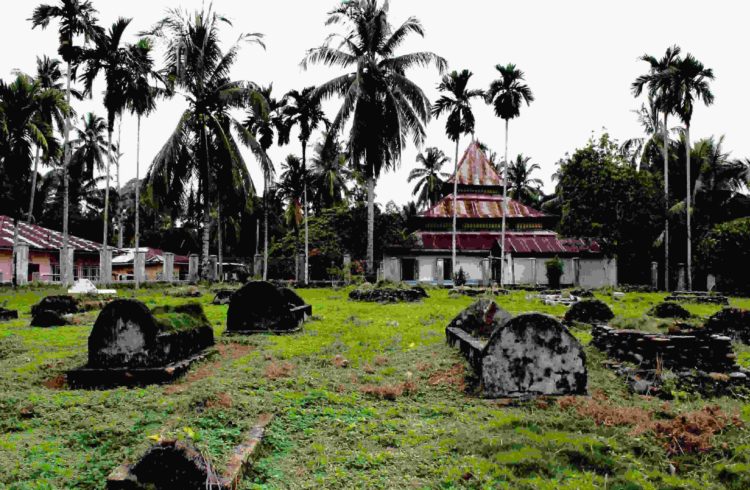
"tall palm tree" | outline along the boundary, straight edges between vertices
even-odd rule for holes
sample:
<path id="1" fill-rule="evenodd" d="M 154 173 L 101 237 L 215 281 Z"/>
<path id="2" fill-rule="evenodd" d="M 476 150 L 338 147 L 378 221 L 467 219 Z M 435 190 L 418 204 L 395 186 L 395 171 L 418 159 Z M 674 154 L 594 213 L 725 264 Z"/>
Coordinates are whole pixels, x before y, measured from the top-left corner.
<path id="1" fill-rule="evenodd" d="M 652 155 L 652 147 L 661 145 L 661 139 L 665 133 L 664 133 L 662 125 L 660 109 L 655 99 L 649 95 L 646 103 L 642 103 L 639 109 L 631 111 L 637 116 L 638 121 L 647 137 L 640 137 L 628 139 L 622 144 L 620 149 L 622 156 L 629 160 L 632 167 L 641 170 L 645 159 Z"/>
<path id="2" fill-rule="evenodd" d="M 416 204 L 420 207 L 429 207 L 434 205 L 440 198 L 440 194 L 446 178 L 448 174 L 441 172 L 443 166 L 449 162 L 449 159 L 442 151 L 435 147 L 430 147 L 423 153 L 419 153 L 416 158 L 417 163 L 422 166 L 412 169 L 408 177 L 408 182 L 416 181 L 412 195 L 417 196 L 417 200 Z"/>
<path id="3" fill-rule="evenodd" d="M 649 72 L 638 77 L 632 84 L 632 92 L 637 98 L 641 94 L 644 88 L 648 86 L 648 92 L 663 115 L 662 136 L 663 150 L 665 209 L 668 211 L 670 207 L 669 194 L 669 150 L 668 117 L 673 112 L 675 104 L 674 94 L 670 90 L 668 84 L 661 83 L 661 74 L 665 72 L 678 60 L 681 51 L 680 47 L 675 45 L 667 49 L 663 57 L 659 59 L 650 55 L 643 55 L 640 59 L 649 64 Z M 665 216 L 665 226 L 664 237 L 665 255 L 664 278 L 665 290 L 669 291 L 670 287 L 669 272 L 669 221 L 667 212 Z"/>
<path id="4" fill-rule="evenodd" d="M 58 52 L 67 65 L 66 76 L 66 105 L 71 106 L 71 85 L 74 68 L 78 66 L 82 49 L 74 43 L 79 36 L 84 36 L 84 45 L 95 36 L 101 33 L 101 28 L 97 26 L 97 11 L 93 6 L 90 0 L 60 0 L 56 5 L 42 4 L 35 8 L 31 18 L 32 28 L 40 27 L 45 30 L 53 19 L 59 22 L 59 45 Z M 69 113 L 65 121 L 63 133 L 64 144 L 63 149 L 64 153 L 62 170 L 63 176 L 63 249 L 68 251 L 69 245 L 68 221 L 69 215 L 69 200 L 68 195 L 69 181 L 67 170 L 71 156 L 71 150 L 69 146 L 70 118 Z M 73 278 L 72 270 L 68 270 L 66 261 L 62 262 L 61 277 L 63 284 L 67 285 L 71 283 Z"/>
<path id="5" fill-rule="evenodd" d="M 367 184 L 368 227 L 367 248 L 367 272 L 371 278 L 374 271 L 374 210 L 375 184 L 381 172 L 397 166 L 408 135 L 418 147 L 425 138 L 424 125 L 430 116 L 430 103 L 423 91 L 405 75 L 411 67 L 435 64 L 442 73 L 445 69 L 447 61 L 430 52 L 419 52 L 396 56 L 396 51 L 410 34 L 424 35 L 424 30 L 418 19 L 412 17 L 395 29 L 388 21 L 388 1 L 380 5 L 377 0 L 352 0 L 331 11 L 326 25 L 344 24 L 346 32 L 339 36 L 341 43 L 334 43 L 332 37 L 323 45 L 308 52 L 302 63 L 303 68 L 316 63 L 354 69 L 319 86 L 310 97 L 324 99 L 337 95 L 343 97 L 343 102 L 328 131 L 329 141 L 344 129 L 347 122 L 352 121 L 347 141 L 351 163 L 364 177 Z"/>
<path id="6" fill-rule="evenodd" d="M 310 180 L 313 187 L 318 210 L 327 209 L 342 201 L 347 192 L 347 182 L 352 178 L 351 171 L 347 166 L 348 156 L 341 146 L 340 142 L 336 140 L 331 145 L 326 145 L 324 140 L 315 146 L 314 155 L 311 161 Z"/>
<path id="7" fill-rule="evenodd" d="M 73 150 L 70 166 L 79 169 L 80 174 L 84 176 L 87 180 L 92 180 L 96 171 L 103 171 L 106 167 L 105 158 L 109 152 L 108 148 L 111 148 L 105 136 L 107 129 L 106 121 L 93 113 L 88 113 L 81 117 L 82 126 L 75 129 L 77 137 L 70 142 Z"/>
<path id="8" fill-rule="evenodd" d="M 114 159 L 112 148 L 112 137 L 114 130 L 115 119 L 121 114 L 126 104 L 125 94 L 128 83 L 128 78 L 132 76 L 129 50 L 123 40 L 124 34 L 132 19 L 119 18 L 112 25 L 107 33 L 102 33 L 94 37 L 94 46 L 84 51 L 82 57 L 85 63 L 85 69 L 82 77 L 86 94 L 91 96 L 94 82 L 98 75 L 103 72 L 106 85 L 104 93 L 104 105 L 107 112 L 107 127 L 108 147 L 105 187 L 105 200 L 103 216 L 103 233 L 102 250 L 106 252 L 108 245 L 109 207 L 110 175 Z"/>
<path id="9" fill-rule="evenodd" d="M 217 157 L 211 155 L 211 147 L 221 145 L 230 161 L 220 163 L 234 166 L 232 174 L 240 178 L 236 185 L 220 190 L 224 192 L 238 192 L 240 200 L 249 193 L 250 180 L 245 163 L 237 149 L 235 132 L 243 144 L 250 147 L 266 173 L 272 164 L 252 133 L 231 116 L 231 111 L 255 103 L 267 107 L 267 103 L 255 85 L 247 82 L 230 80 L 229 73 L 238 55 L 241 43 L 248 42 L 262 45 L 261 34 L 245 34 L 225 52 L 220 48 L 219 33 L 221 24 L 231 25 L 228 20 L 214 12 L 210 6 L 192 15 L 185 11 L 174 9 L 147 34 L 166 41 L 166 66 L 164 78 L 174 84 L 177 89 L 184 90 L 188 108 L 182 115 L 175 129 L 155 159 L 147 176 L 147 184 L 151 193 L 160 203 L 169 202 L 173 204 L 182 199 L 191 182 L 197 179 L 203 207 L 202 254 L 203 278 L 210 277 L 209 256 L 211 217 L 211 200 L 217 193 L 212 177 L 217 173 Z"/>
<path id="10" fill-rule="evenodd" d="M 137 121 L 136 167 L 135 186 L 134 213 L 135 218 L 134 237 L 134 247 L 137 252 L 140 246 L 140 156 L 141 126 L 142 118 L 155 111 L 157 98 L 161 95 L 166 95 L 165 91 L 154 84 L 163 81 L 159 73 L 154 70 L 154 62 L 151 55 L 153 47 L 150 40 L 145 38 L 128 47 L 129 53 L 130 76 L 126 78 L 127 85 L 124 95 L 125 102 L 131 113 L 136 115 Z M 135 275 L 135 288 L 139 287 L 139 276 Z"/>
<path id="11" fill-rule="evenodd" d="M 278 195 L 283 199 L 287 201 L 287 208 L 285 214 L 285 218 L 287 225 L 293 227 L 295 234 L 295 265 L 297 262 L 299 243 L 299 227 L 303 219 L 303 213 L 300 212 L 301 204 L 309 177 L 308 173 L 301 159 L 294 155 L 289 155 L 282 164 L 282 171 L 277 188 Z M 301 280 L 298 276 L 298 268 L 295 267 L 295 280 Z"/>
<path id="12" fill-rule="evenodd" d="M 259 91 L 264 100 L 255 102 L 248 105 L 246 119 L 243 125 L 255 137 L 265 153 L 272 145 L 276 135 L 278 144 L 282 145 L 285 140 L 285 124 L 283 116 L 284 102 L 276 99 L 272 96 L 273 86 L 271 84 L 265 87 L 261 87 Z M 275 171 L 273 163 L 263 167 L 264 188 L 263 195 L 264 232 L 263 279 L 267 281 L 268 267 L 268 245 L 269 193 L 272 189 Z M 256 225 L 256 256 L 258 253 L 258 247 L 259 227 Z"/>
<path id="13" fill-rule="evenodd" d="M 55 94 L 54 103 L 41 107 L 40 116 L 51 129 L 54 125 L 62 134 L 64 130 L 65 118 L 71 109 L 65 101 L 65 94 L 60 67 L 61 61 L 44 56 L 41 58 L 37 57 L 37 68 L 35 80 L 43 90 L 50 91 Z M 32 175 L 31 189 L 27 219 L 29 223 L 34 222 L 34 207 L 36 196 L 38 173 L 38 168 L 41 160 L 40 155 L 41 147 L 37 146 Z M 43 160 L 48 163 L 57 158 L 60 149 L 56 138 L 48 138 L 48 146 L 43 156 Z M 80 99 L 82 95 L 77 91 L 72 91 L 73 96 Z"/>
<path id="14" fill-rule="evenodd" d="M 320 99 L 311 97 L 316 88 L 311 86 L 303 89 L 302 91 L 292 90 L 284 96 L 285 107 L 284 111 L 285 123 L 287 133 L 293 126 L 299 126 L 299 139 L 302 146 L 302 162 L 303 170 L 307 173 L 307 145 L 314 131 L 322 125 L 327 127 L 331 124 L 326 118 L 321 106 Z M 308 215 L 308 201 L 306 181 L 303 193 L 303 219 L 305 231 L 305 252 L 304 281 L 306 285 L 309 281 L 309 244 Z"/>
<path id="15" fill-rule="evenodd" d="M 684 58 L 678 59 L 659 75 L 659 85 L 663 85 L 669 93 L 674 94 L 674 103 L 673 110 L 685 126 L 686 150 L 687 195 L 686 210 L 687 236 L 687 284 L 688 290 L 692 290 L 692 240 L 691 217 L 691 194 L 690 127 L 694 108 L 696 101 L 702 101 L 707 105 L 711 105 L 715 99 L 708 83 L 715 78 L 712 69 L 706 67 L 689 52 Z"/>
<path id="16" fill-rule="evenodd" d="M 536 202 L 541 191 L 540 190 L 543 184 L 542 180 L 538 178 L 532 178 L 531 175 L 535 170 L 541 170 L 540 164 L 534 163 L 530 165 L 531 157 L 526 157 L 522 154 L 518 154 L 515 160 L 511 161 L 508 170 L 508 177 L 509 193 L 511 197 L 527 205 Z"/>
<path id="17" fill-rule="evenodd" d="M 508 212 L 507 201 L 507 175 L 509 162 L 508 157 L 508 143 L 509 121 L 519 116 L 522 104 L 528 105 L 535 100 L 531 90 L 524 82 L 524 73 L 513 64 L 503 65 L 497 64 L 496 69 L 502 77 L 492 82 L 486 95 L 487 103 L 494 105 L 495 115 L 505 121 L 505 154 L 503 162 L 503 212 L 501 238 L 501 265 L 500 270 L 501 286 L 504 286 L 506 218 Z"/>
<path id="18" fill-rule="evenodd" d="M 456 263 L 457 203 L 459 152 L 460 138 L 462 134 L 474 134 L 475 119 L 471 107 L 471 99 L 484 97 L 484 92 L 480 90 L 468 90 L 468 83 L 473 74 L 466 69 L 460 72 L 454 71 L 444 76 L 438 86 L 438 91 L 448 93 L 440 97 L 432 108 L 432 113 L 435 117 L 439 117 L 444 113 L 448 114 L 446 125 L 446 133 L 451 140 L 455 141 L 455 157 L 453 178 L 454 182 L 453 196 L 452 247 L 452 264 L 453 270 L 457 270 Z"/>

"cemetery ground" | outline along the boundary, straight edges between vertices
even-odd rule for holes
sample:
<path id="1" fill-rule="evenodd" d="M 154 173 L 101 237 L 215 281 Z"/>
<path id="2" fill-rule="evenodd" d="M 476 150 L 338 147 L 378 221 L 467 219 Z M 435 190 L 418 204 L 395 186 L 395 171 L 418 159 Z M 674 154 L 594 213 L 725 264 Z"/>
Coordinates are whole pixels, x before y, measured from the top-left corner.
<path id="1" fill-rule="evenodd" d="M 103 488 L 108 474 L 121 463 L 135 460 L 158 438 L 190 439 L 220 469 L 245 432 L 265 413 L 275 414 L 252 469 L 240 488 L 612 488 L 749 488 L 750 476 L 750 399 L 728 397 L 709 399 L 677 391 L 672 402 L 630 394 L 621 378 L 602 364 L 606 357 L 590 345 L 590 327 L 574 326 L 571 331 L 586 347 L 590 397 L 546 398 L 517 403 L 481 398 L 462 354 L 446 345 L 445 325 L 475 298 L 451 297 L 446 290 L 429 289 L 430 298 L 418 303 L 383 305 L 349 301 L 348 290 L 318 289 L 297 291 L 313 308 L 314 317 L 300 333 L 284 336 L 223 337 L 227 306 L 212 306 L 213 293 L 205 286 L 199 298 L 175 298 L 166 287 L 134 291 L 121 288 L 119 297 L 136 297 L 150 307 L 200 301 L 214 329 L 218 343 L 212 354 L 173 384 L 103 390 L 70 390 L 64 383 L 64 372 L 86 363 L 87 339 L 98 311 L 77 314 L 74 325 L 48 329 L 29 327 L 30 307 L 48 294 L 61 294 L 57 289 L 0 290 L 0 305 L 19 310 L 20 319 L 0 324 L 0 489 Z M 631 293 L 616 301 L 604 291 L 596 296 L 610 304 L 616 316 L 611 325 L 663 332 L 673 321 L 645 318 L 645 313 L 667 295 L 654 293 Z M 537 311 L 563 317 L 565 306 L 547 306 L 519 290 L 495 300 L 512 314 Z M 713 305 L 685 305 L 691 313 L 704 319 L 721 308 Z M 750 367 L 750 349 L 734 344 L 741 366 Z M 750 300 L 731 298 L 731 306 L 750 309 Z"/>

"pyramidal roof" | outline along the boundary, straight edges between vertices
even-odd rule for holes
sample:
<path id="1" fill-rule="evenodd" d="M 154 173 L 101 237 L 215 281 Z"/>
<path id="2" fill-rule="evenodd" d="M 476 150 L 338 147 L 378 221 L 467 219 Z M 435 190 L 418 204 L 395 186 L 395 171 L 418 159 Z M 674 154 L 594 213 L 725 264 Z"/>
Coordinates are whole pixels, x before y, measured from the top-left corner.
<path id="1" fill-rule="evenodd" d="M 458 185 L 485 186 L 502 186 L 503 182 L 484 152 L 480 147 L 478 142 L 473 141 L 466 150 L 459 164 L 457 172 L 458 180 Z M 448 180 L 449 184 L 454 182 L 454 178 L 452 175 Z"/>

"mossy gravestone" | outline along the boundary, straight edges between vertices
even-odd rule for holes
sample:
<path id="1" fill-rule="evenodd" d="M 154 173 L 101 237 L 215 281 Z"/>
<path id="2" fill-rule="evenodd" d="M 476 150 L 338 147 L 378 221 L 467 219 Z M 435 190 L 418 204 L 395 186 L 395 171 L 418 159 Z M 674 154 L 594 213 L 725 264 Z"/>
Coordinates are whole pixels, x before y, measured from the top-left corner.
<path id="1" fill-rule="evenodd" d="M 227 333 L 261 333 L 265 332 L 280 333 L 294 332 L 299 329 L 304 321 L 312 312 L 311 306 L 306 304 L 297 294 L 290 290 L 276 287 L 270 283 L 263 281 L 251 281 L 233 294 L 231 298 L 227 315 Z"/>
<path id="2" fill-rule="evenodd" d="M 588 299 L 574 304 L 568 309 L 564 317 L 565 323 L 570 324 L 576 322 L 590 324 L 595 324 L 606 323 L 614 317 L 613 312 L 607 304 L 597 299 Z"/>
<path id="3" fill-rule="evenodd" d="M 481 377 L 485 395 L 489 397 L 510 397 L 536 395 L 558 395 L 585 394 L 587 386 L 586 358 L 582 346 L 566 327 L 552 317 L 537 313 L 518 315 L 494 333 L 484 349 Z"/>
<path id="4" fill-rule="evenodd" d="M 48 328 L 47 327 L 61 326 L 69 324 L 68 317 L 80 311 L 80 305 L 78 300 L 72 296 L 64 295 L 48 296 L 44 298 L 37 304 L 32 306 L 31 311 L 32 317 L 31 326 Z"/>
<path id="5" fill-rule="evenodd" d="M 654 306 L 648 313 L 651 316 L 659 318 L 669 318 L 688 319 L 692 315 L 683 307 L 680 304 L 672 302 L 664 302 Z"/>
<path id="6" fill-rule="evenodd" d="M 460 328 L 472 336 L 488 338 L 495 330 L 503 326 L 506 322 L 512 318 L 512 315 L 497 305 L 494 301 L 487 299 L 481 299 L 459 313 L 451 322 L 447 328 Z"/>

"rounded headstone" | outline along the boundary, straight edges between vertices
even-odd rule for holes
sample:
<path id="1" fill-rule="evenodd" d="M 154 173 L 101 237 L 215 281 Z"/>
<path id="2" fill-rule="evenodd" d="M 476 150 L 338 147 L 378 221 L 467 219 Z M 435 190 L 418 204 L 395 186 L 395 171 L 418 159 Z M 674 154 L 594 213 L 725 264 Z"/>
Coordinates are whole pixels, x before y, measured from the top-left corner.
<path id="1" fill-rule="evenodd" d="M 293 290 L 287 287 L 283 287 L 278 289 L 282 295 L 285 299 L 289 305 L 296 307 L 305 305 L 305 301 Z"/>
<path id="2" fill-rule="evenodd" d="M 650 315 L 659 318 L 671 318 L 686 319 L 691 317 L 690 313 L 683 307 L 680 304 L 672 302 L 664 302 L 654 306 L 648 313 Z"/>
<path id="3" fill-rule="evenodd" d="M 214 471 L 203 456 L 193 447 L 181 442 L 165 442 L 151 448 L 130 471 L 136 477 L 139 484 L 146 488 L 157 490 L 172 490 L 176 489 L 193 490 L 204 490 L 208 488 L 218 488 L 220 483 Z"/>
<path id="4" fill-rule="evenodd" d="M 140 301 L 128 299 L 119 299 L 108 304 L 102 311 L 96 321 L 88 340 L 89 352 L 89 366 L 106 368 L 119 367 L 133 367 L 149 365 L 149 351 L 155 347 L 158 330 L 155 320 L 147 306 Z"/>
<path id="5" fill-rule="evenodd" d="M 602 301 L 597 299 L 588 299 L 573 304 L 567 311 L 564 318 L 566 323 L 570 324 L 574 322 L 594 324 L 606 323 L 615 316 L 608 305 Z"/>
<path id="6" fill-rule="evenodd" d="M 537 313 L 531 313 L 518 316 L 510 320 L 493 334 L 486 346 L 482 361 L 482 382 L 485 395 L 493 398 L 532 395 L 558 395 L 585 394 L 587 385 L 587 374 L 585 353 L 579 341 L 569 332 L 567 328 L 553 317 Z"/>
<path id="7" fill-rule="evenodd" d="M 504 326 L 513 316 L 490 299 L 481 299 L 459 313 L 449 324 L 447 328 L 459 328 L 476 337 L 489 337 L 494 331 Z"/>
<path id="8" fill-rule="evenodd" d="M 288 299 L 280 290 L 270 283 L 263 281 L 253 281 L 248 283 L 236 292 L 231 298 L 227 315 L 227 331 L 262 331 L 293 330 L 299 326 L 290 310 Z"/>

